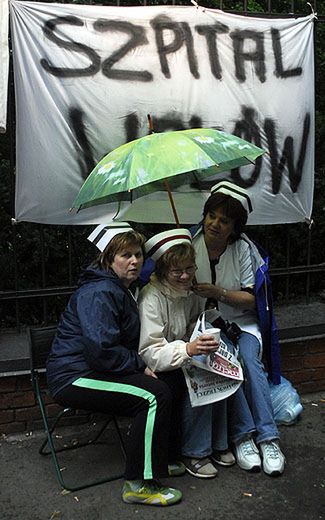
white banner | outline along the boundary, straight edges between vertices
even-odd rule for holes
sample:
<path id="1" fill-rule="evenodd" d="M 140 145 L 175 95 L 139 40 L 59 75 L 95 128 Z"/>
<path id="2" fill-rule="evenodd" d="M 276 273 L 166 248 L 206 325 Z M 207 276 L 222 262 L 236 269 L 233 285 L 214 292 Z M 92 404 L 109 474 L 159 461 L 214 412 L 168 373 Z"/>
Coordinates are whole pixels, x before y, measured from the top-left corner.
<path id="1" fill-rule="evenodd" d="M 118 210 L 117 203 L 89 208 L 74 215 L 68 212 L 84 180 L 101 157 L 119 145 L 148 133 L 147 114 L 152 115 L 156 131 L 193 127 L 214 127 L 233 133 L 262 147 L 268 152 L 257 163 L 222 175 L 250 189 L 255 209 L 249 220 L 249 224 L 261 224 L 298 222 L 310 217 L 312 209 L 314 169 L 314 89 L 313 16 L 293 19 L 256 19 L 224 13 L 218 10 L 171 6 L 139 7 L 121 7 L 70 5 L 11 1 L 11 13 L 17 109 L 17 155 L 16 220 L 58 224 L 93 224 L 111 220 Z M 162 192 L 119 207 L 118 219 L 144 222 L 174 222 L 166 193 Z M 188 186 L 173 195 L 182 224 L 191 224 L 199 221 L 209 188 L 207 183 L 201 193 Z"/>
<path id="2" fill-rule="evenodd" d="M 8 23 L 9 15 L 8 4 L 8 0 L 0 0 L 0 133 L 4 133 L 6 131 L 7 113 L 7 102 L 8 80 L 9 60 L 8 37 Z"/>

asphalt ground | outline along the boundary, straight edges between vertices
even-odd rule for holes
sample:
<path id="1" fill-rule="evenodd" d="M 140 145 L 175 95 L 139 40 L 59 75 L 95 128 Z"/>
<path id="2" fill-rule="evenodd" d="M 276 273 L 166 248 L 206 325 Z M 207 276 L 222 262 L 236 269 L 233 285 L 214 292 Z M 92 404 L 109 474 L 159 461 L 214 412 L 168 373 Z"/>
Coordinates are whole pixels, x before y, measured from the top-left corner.
<path id="1" fill-rule="evenodd" d="M 27 435 L 3 436 L 0 442 L 0 469 L 1 477 L 0 500 L 0 520 L 79 520 L 152 519 L 153 515 L 157 519 L 212 520 L 318 520 L 325 519 L 325 473 L 324 469 L 325 453 L 325 394 L 307 394 L 302 397 L 303 411 L 299 420 L 294 426 L 280 426 L 282 446 L 287 462 L 284 474 L 276 479 L 262 473 L 249 473 L 240 469 L 237 465 L 229 468 L 219 467 L 219 475 L 213 480 L 199 479 L 188 475 L 167 479 L 166 483 L 182 490 L 184 499 L 176 506 L 164 508 L 124 504 L 121 499 L 122 479 L 73 493 L 64 493 L 56 480 L 52 463 L 49 457 L 42 457 L 37 453 L 43 436 L 40 432 L 31 432 Z M 113 435 L 109 431 L 108 444 L 74 451 L 61 457 L 62 470 L 69 481 L 101 476 L 104 471 L 123 471 L 123 461 Z M 87 431 L 65 428 L 61 433 L 63 443 L 85 436 Z"/>

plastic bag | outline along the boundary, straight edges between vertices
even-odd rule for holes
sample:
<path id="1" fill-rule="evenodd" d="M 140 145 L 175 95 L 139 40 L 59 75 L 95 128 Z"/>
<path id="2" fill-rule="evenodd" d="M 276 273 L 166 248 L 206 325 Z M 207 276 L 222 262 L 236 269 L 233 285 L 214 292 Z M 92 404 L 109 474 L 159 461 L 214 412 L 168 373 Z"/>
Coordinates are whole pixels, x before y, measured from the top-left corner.
<path id="1" fill-rule="evenodd" d="M 271 398 L 274 414 L 274 418 L 277 425 L 290 425 L 295 423 L 299 415 L 303 410 L 298 393 L 288 380 L 281 376 L 281 382 L 279 385 L 275 385 L 271 382 L 269 382 Z"/>

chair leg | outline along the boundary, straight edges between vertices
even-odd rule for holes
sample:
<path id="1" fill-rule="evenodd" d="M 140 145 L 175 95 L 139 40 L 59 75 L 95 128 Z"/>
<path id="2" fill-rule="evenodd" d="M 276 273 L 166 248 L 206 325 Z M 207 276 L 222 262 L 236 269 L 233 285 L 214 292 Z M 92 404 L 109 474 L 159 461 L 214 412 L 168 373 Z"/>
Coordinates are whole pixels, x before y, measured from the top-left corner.
<path id="1" fill-rule="evenodd" d="M 116 431 L 118 435 L 121 448 L 122 453 L 123 451 L 124 458 L 126 458 L 126 452 L 123 438 L 121 433 L 115 415 L 106 420 L 103 424 L 94 437 L 94 438 L 85 442 L 79 442 L 74 445 L 68 446 L 61 448 L 55 448 L 55 452 L 58 453 L 65 451 L 79 448 L 97 443 L 101 436 L 104 432 L 109 424 L 113 421 Z M 66 412 L 71 409 L 67 408 L 60 412 L 56 418 L 52 426 L 48 431 L 51 436 L 54 432 L 57 425 Z M 46 437 L 39 450 L 40 455 L 48 455 L 52 452 L 44 450 L 48 443 L 48 439 Z"/>
<path id="2" fill-rule="evenodd" d="M 66 413 L 67 409 L 64 409 L 58 414 L 51 428 L 49 428 L 48 421 L 46 415 L 46 421 L 48 430 L 47 431 L 51 437 L 57 425 L 64 414 Z M 48 442 L 48 434 L 47 437 L 44 441 L 39 449 L 39 453 L 42 455 L 48 455 L 52 452 L 50 451 L 45 451 L 45 447 L 47 446 Z M 64 449 L 60 450 L 55 449 L 56 452 L 63 451 L 67 448 L 62 448 Z M 41 403 L 40 405 L 41 411 L 43 408 L 43 401 L 41 406 Z M 43 421 L 44 421 L 45 411 L 44 409 L 44 416 L 42 412 L 43 417 Z"/>
<path id="3" fill-rule="evenodd" d="M 57 479 L 62 488 L 72 492 L 91 487 L 104 483 L 120 479 L 124 477 L 123 473 L 116 474 L 74 486 L 68 485 L 63 478 L 59 463 L 57 456 L 57 453 L 93 444 L 97 441 L 111 421 L 113 420 L 119 439 L 122 452 L 125 458 L 126 454 L 123 439 L 115 415 L 109 418 L 100 429 L 96 436 L 91 441 L 60 449 L 55 448 L 52 436 L 55 428 L 62 417 L 69 409 L 65 409 L 59 413 L 51 428 L 49 426 L 48 420 L 43 400 L 39 388 L 36 394 L 40 408 L 44 425 L 45 426 L 46 438 L 42 444 L 39 453 L 42 455 L 51 455 L 54 466 Z M 49 451 L 44 451 L 47 444 L 49 448 Z"/>
<path id="4" fill-rule="evenodd" d="M 114 417 L 113 416 L 106 420 L 105 422 L 101 428 L 99 430 L 93 439 L 86 444 L 91 444 L 89 445 L 96 443 L 106 429 L 109 424 L 113 421 Z"/>
<path id="5" fill-rule="evenodd" d="M 37 393 L 37 397 L 41 412 L 45 428 L 46 436 L 47 436 L 46 440 L 42 445 L 43 448 L 47 444 L 48 444 L 50 451 L 48 454 L 51 454 L 53 463 L 55 468 L 55 472 L 60 485 L 64 488 L 68 489 L 66 486 L 62 476 L 53 441 L 51 429 L 49 427 L 48 421 L 46 413 L 45 408 L 40 392 Z M 43 455 L 46 453 L 42 453 Z M 57 419 L 56 422 L 57 424 Z"/>

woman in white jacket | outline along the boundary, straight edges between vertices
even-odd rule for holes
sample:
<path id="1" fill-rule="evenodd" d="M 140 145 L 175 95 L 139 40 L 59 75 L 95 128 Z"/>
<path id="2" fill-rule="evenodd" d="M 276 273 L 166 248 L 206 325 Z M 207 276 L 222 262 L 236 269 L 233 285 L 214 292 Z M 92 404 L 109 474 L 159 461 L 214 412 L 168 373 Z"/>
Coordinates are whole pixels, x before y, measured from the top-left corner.
<path id="1" fill-rule="evenodd" d="M 196 270 L 195 252 L 191 244 L 191 235 L 187 229 L 178 229 L 157 234 L 145 244 L 146 253 L 156 262 L 155 273 L 151 276 L 149 284 L 140 292 L 139 305 L 141 327 L 139 352 L 147 365 L 162 379 L 169 385 L 174 396 L 174 419 L 171 433 L 174 441 L 169 443 L 174 445 L 176 450 L 181 451 L 187 471 L 196 477 L 211 478 L 217 475 L 217 470 L 213 462 L 230 465 L 235 462 L 233 455 L 228 449 L 227 434 L 226 409 L 223 402 L 194 408 L 190 404 L 181 367 L 190 362 L 191 356 L 199 354 L 207 354 L 217 349 L 217 344 L 213 336 L 205 334 L 190 342 L 191 329 L 204 307 L 204 300 L 193 293 L 191 289 Z M 180 431 L 182 427 L 182 445 L 180 448 Z M 172 453 L 170 458 L 174 461 L 177 454 Z M 252 423 L 247 428 L 251 429 Z"/>

